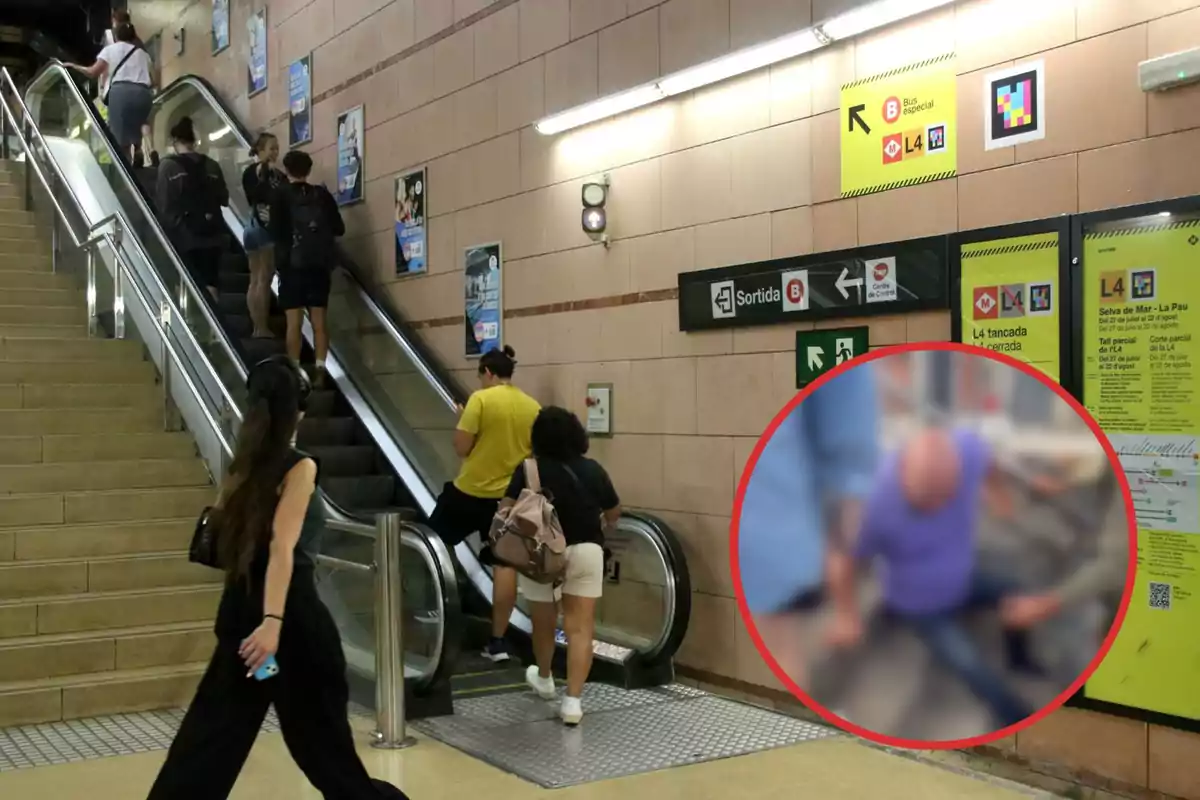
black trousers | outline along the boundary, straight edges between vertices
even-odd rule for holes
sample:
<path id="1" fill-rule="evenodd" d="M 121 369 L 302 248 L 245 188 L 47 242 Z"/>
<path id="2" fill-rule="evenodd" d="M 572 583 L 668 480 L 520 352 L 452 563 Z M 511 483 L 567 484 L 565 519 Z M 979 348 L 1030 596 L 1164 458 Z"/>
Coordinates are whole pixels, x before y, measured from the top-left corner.
<path id="1" fill-rule="evenodd" d="M 326 800 L 374 800 L 378 798 L 405 798 L 404 794 L 390 785 L 370 778 L 356 751 L 347 714 L 349 690 L 345 675 L 346 664 L 336 624 L 310 585 L 305 587 L 301 576 L 301 599 L 289 596 L 279 651 L 276 656 L 280 669 L 278 676 L 260 682 L 246 676 L 247 669 L 238 654 L 239 638 L 221 638 L 149 796 L 149 800 L 225 800 L 231 792 L 255 740 L 270 705 L 274 704 L 286 746 L 295 762 Z"/>

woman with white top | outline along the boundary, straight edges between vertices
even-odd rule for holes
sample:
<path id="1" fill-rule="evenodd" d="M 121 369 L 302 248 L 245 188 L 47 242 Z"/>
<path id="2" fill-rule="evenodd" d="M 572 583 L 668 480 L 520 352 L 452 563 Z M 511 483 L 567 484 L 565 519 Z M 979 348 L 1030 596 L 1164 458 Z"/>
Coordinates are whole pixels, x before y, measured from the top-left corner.
<path id="1" fill-rule="evenodd" d="M 137 161 L 137 152 L 140 148 L 143 131 L 152 110 L 153 97 L 152 64 L 149 56 L 139 43 L 132 24 L 120 23 L 114 31 L 115 42 L 102 49 L 92 67 L 70 64 L 66 66 L 94 79 L 107 78 L 107 91 L 104 102 L 108 109 L 108 125 L 117 143 L 133 163 Z"/>

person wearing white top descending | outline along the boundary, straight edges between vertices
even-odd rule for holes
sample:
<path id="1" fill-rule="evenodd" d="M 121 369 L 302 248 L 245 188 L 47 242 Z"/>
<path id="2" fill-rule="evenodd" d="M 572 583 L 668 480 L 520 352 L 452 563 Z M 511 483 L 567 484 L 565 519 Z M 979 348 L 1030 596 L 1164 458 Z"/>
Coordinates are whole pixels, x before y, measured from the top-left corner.
<path id="1" fill-rule="evenodd" d="M 136 161 L 146 123 L 152 110 L 153 98 L 152 64 L 149 56 L 138 41 L 134 27 L 129 23 L 120 23 L 114 30 L 115 42 L 103 48 L 92 66 L 84 67 L 77 64 L 66 64 L 71 68 L 93 79 L 103 79 L 108 88 L 103 100 L 108 109 L 108 126 L 114 138 L 132 164 Z"/>

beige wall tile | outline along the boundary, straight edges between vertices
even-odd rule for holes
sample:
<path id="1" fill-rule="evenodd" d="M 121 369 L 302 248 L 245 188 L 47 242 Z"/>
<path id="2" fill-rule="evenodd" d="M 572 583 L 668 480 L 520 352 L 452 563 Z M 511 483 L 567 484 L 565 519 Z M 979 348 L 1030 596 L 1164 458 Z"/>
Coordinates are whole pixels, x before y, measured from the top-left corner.
<path id="1" fill-rule="evenodd" d="M 771 83 L 769 70 L 760 70 L 741 77 L 708 86 L 682 97 L 675 120 L 672 143 L 675 149 L 683 149 L 759 130 L 770 124 Z"/>
<path id="2" fill-rule="evenodd" d="M 725 53 L 730 49 L 730 0 L 669 0 L 660 7 L 661 43 L 661 64 L 663 73 L 668 74 L 703 62 Z"/>
<path id="3" fill-rule="evenodd" d="M 733 467 L 733 439 L 726 437 L 698 436 L 666 436 L 664 440 L 664 509 L 721 516 L 729 514 L 732 507 L 734 482 Z M 704 392 L 699 386 L 700 380 L 698 376 L 698 392 Z"/>
<path id="4" fill-rule="evenodd" d="M 509 260 L 506 266 L 505 284 L 506 304 L 510 307 L 528 307 L 588 298 L 607 297 L 628 292 L 629 274 L 627 257 L 599 246 L 592 246 L 525 259 Z"/>
<path id="5" fill-rule="evenodd" d="M 1147 128 L 1147 102 L 1136 80 L 1138 63 L 1146 58 L 1146 28 L 1140 27 L 1124 29 L 1045 53 L 1046 81 L 1052 96 L 1046 106 L 1046 139 L 1016 146 L 1017 161 L 1032 160 L 1124 142 L 1145 136 Z M 1098 126 L 1093 120 L 1104 118 L 1106 123 Z"/>
<path id="6" fill-rule="evenodd" d="M 474 25 L 474 75 L 476 81 L 514 67 L 519 62 L 519 6 L 511 5 L 482 19 Z"/>
<path id="7" fill-rule="evenodd" d="M 778 258 L 809 254 L 813 252 L 814 241 L 813 234 L 813 221 L 812 206 L 801 207 L 774 212 L 771 216 L 771 258 Z"/>
<path id="8" fill-rule="evenodd" d="M 736 218 L 694 227 L 695 247 L 694 269 L 700 270 L 732 265 L 754 263 L 767 260 L 771 257 L 771 214 L 761 214 L 753 216 Z"/>
<path id="9" fill-rule="evenodd" d="M 287 65 L 315 50 L 332 36 L 349 26 L 334 28 L 335 9 L 334 0 L 317 0 L 306 5 L 295 14 L 281 21 L 277 21 L 273 18 L 268 20 L 274 34 L 279 65 Z M 318 86 L 334 85 L 336 81 L 329 83 L 318 83 L 316 72 L 321 68 L 314 66 L 314 92 L 319 91 Z M 334 75 L 345 69 L 345 65 L 333 64 Z M 206 71 L 201 68 L 201 75 Z"/>
<path id="10" fill-rule="evenodd" d="M 784 122 L 806 118 L 812 114 L 812 88 L 813 72 L 812 59 L 807 56 L 772 66 L 770 70 L 770 124 L 776 125 Z"/>
<path id="11" fill-rule="evenodd" d="M 725 517 L 667 512 L 659 512 L 660 518 L 677 533 L 686 558 L 693 591 L 705 594 L 723 597 L 733 597 L 733 592 L 729 561 L 729 518 Z"/>
<path id="12" fill-rule="evenodd" d="M 332 33 L 339 33 L 350 28 L 389 4 L 392 0 L 333 0 L 334 24 L 332 30 L 328 29 L 318 31 L 326 36 Z M 410 1 L 406 3 L 410 10 L 410 16 L 414 3 Z M 299 13 L 303 14 L 303 10 Z"/>
<path id="13" fill-rule="evenodd" d="M 615 24 L 625 18 L 628 12 L 627 0 L 570 0 L 570 39 L 578 39 Z"/>
<path id="14" fill-rule="evenodd" d="M 952 6 L 934 12 L 923 14 L 904 22 L 898 23 L 864 35 L 855 40 L 854 54 L 855 60 L 855 77 L 860 79 L 873 76 L 935 56 L 955 52 L 955 10 Z"/>
<path id="15" fill-rule="evenodd" d="M 951 320 L 948 312 L 940 311 L 936 312 L 928 312 L 906 315 L 906 341 L 911 342 L 934 341 L 949 341 L 951 337 Z M 886 342 L 890 344 L 894 342 Z"/>
<path id="16" fill-rule="evenodd" d="M 1200 798 L 1200 775 L 1193 767 L 1200 754 L 1200 735 L 1157 725 L 1148 725 L 1148 751 L 1149 755 L 1148 776 L 1148 788 L 1153 791 L 1180 798 Z"/>
<path id="17" fill-rule="evenodd" d="M 1068 44 L 1075 40 L 1075 0 L 969 0 L 958 4 L 955 17 L 955 49 L 959 73 L 990 67 L 1015 59 L 1023 59 L 1028 56 Z M 960 93 L 960 99 L 972 98 L 976 95 Z"/>
<path id="18" fill-rule="evenodd" d="M 985 150 L 984 106 L 987 102 L 986 95 L 988 88 L 984 86 L 987 74 L 993 69 L 1011 66 L 1010 62 L 979 71 L 959 75 L 957 81 L 958 91 L 957 118 L 958 122 L 957 147 L 957 172 L 959 176 L 984 170 L 1015 164 L 1015 147 L 1005 147 L 992 150 Z"/>
<path id="19" fill-rule="evenodd" d="M 609 232 L 612 237 L 623 239 L 654 233 L 662 229 L 662 203 L 661 162 L 656 159 L 636 163 L 610 172 L 611 185 L 606 206 L 609 216 Z M 582 192 L 582 183 L 578 187 Z M 582 198 L 579 206 L 582 210 Z"/>
<path id="20" fill-rule="evenodd" d="M 469 17 L 482 11 L 498 0 L 453 0 L 454 16 L 454 21 L 459 22 Z"/>
<path id="21" fill-rule="evenodd" d="M 601 31 L 599 35 L 599 94 L 603 96 L 651 81 L 659 76 L 659 16 L 657 8 L 622 21 Z"/>
<path id="22" fill-rule="evenodd" d="M 683 227 L 723 219 L 728 215 L 727 204 L 732 192 L 732 144 L 726 140 L 665 156 L 661 161 L 663 202 L 662 221 L 664 229 Z"/>
<path id="23" fill-rule="evenodd" d="M 1147 95 L 1148 109 L 1148 131 L 1150 136 L 1200 127 L 1200 86 L 1193 85 L 1164 92 L 1155 92 Z M 1200 6 L 1190 11 L 1152 21 L 1148 27 L 1148 58 L 1155 58 L 1194 47 L 1200 39 Z"/>
<path id="24" fill-rule="evenodd" d="M 731 33 L 731 49 L 737 49 L 761 43 L 803 29 L 812 22 L 812 0 L 731 0 L 730 7 Z"/>
<path id="25" fill-rule="evenodd" d="M 632 16 L 641 12 L 660 5 L 665 0 L 628 0 L 628 14 Z"/>
<path id="26" fill-rule="evenodd" d="M 520 59 L 524 61 L 555 49 L 567 43 L 570 37 L 570 9 L 569 0 L 519 0 L 520 32 Z"/>
<path id="27" fill-rule="evenodd" d="M 958 181 L 959 227 L 966 230 L 1073 213 L 1077 210 L 1077 195 L 1078 179 L 1076 154 L 1053 158 L 962 176 Z"/>
<path id="28" fill-rule="evenodd" d="M 957 180 L 938 181 L 858 198 L 859 245 L 863 245 L 893 241 L 898 241 L 953 232 L 957 229 L 958 204 Z"/>
<path id="29" fill-rule="evenodd" d="M 773 673 L 751 638 L 749 629 L 739 612 L 735 621 L 735 672 L 732 677 L 753 685 L 779 691 L 789 691 L 786 687 Z"/>
<path id="30" fill-rule="evenodd" d="M 1020 732 L 1017 741 L 1018 753 L 1025 758 L 1052 762 L 1071 769 L 1082 769 L 1139 786 L 1145 786 L 1147 781 L 1147 726 L 1144 722 L 1072 709 L 1063 708 Z"/>
<path id="31" fill-rule="evenodd" d="M 1079 208 L 1080 212 L 1130 205 L 1200 193 L 1200 161 L 1195 156 L 1200 144 L 1200 130 L 1193 130 L 1085 152 L 1079 154 Z"/>
<path id="32" fill-rule="evenodd" d="M 460 254 L 456 245 L 455 215 L 448 215 L 428 219 L 426 224 L 429 251 L 428 268 L 430 274 L 445 272 L 458 272 L 461 268 L 459 262 Z M 386 247 L 394 253 L 393 235 L 391 230 L 378 234 L 386 238 Z"/>
<path id="33" fill-rule="evenodd" d="M 496 79 L 498 103 L 498 131 L 505 132 L 518 129 L 530 125 L 544 115 L 545 107 L 545 65 L 543 59 L 537 58 L 502 73 Z M 538 133 L 531 131 L 532 135 L 542 138 Z"/>
<path id="34" fill-rule="evenodd" d="M 471 84 L 475 77 L 474 66 L 475 45 L 474 40 L 475 29 L 473 25 L 433 44 L 434 58 L 434 79 L 435 95 L 441 96 L 453 93 Z"/>
<path id="35" fill-rule="evenodd" d="M 816 253 L 828 252 L 852 248 L 858 246 L 858 204 L 856 199 L 851 198 L 827 203 L 821 203 L 813 206 L 813 248 Z"/>
<path id="36" fill-rule="evenodd" d="M 455 195 L 462 205 L 473 205 L 490 202 L 517 193 L 520 187 L 519 158 L 519 135 L 513 132 L 458 152 L 460 167 L 457 176 L 457 190 Z"/>
<path id="37" fill-rule="evenodd" d="M 610 474 L 624 506 L 650 509 L 661 508 L 663 490 L 664 458 L 663 436 L 641 436 L 625 434 L 608 439 L 592 439 L 589 454 L 601 462 Z M 614 414 L 619 412 L 614 402 Z"/>
<path id="38" fill-rule="evenodd" d="M 453 136 L 448 143 L 447 150 L 458 150 L 489 139 L 498 133 L 498 80 L 488 79 L 470 86 L 456 93 L 452 97 L 454 116 Z"/>
<path id="39" fill-rule="evenodd" d="M 1191 8 L 1196 5 L 1195 0 L 1076 0 L 1077 34 L 1079 38 L 1091 37 Z"/>
<path id="40" fill-rule="evenodd" d="M 660 433 L 689 435 L 697 433 L 697 360 L 690 358 L 633 361 L 630 365 L 630 390 L 621 397 L 620 411 L 614 410 L 614 422 L 619 432 L 656 434 Z"/>
<path id="41" fill-rule="evenodd" d="M 695 237 L 693 228 L 682 228 L 662 233 L 631 239 L 621 243 L 629 249 L 630 259 L 630 291 L 645 292 L 675 287 L 678 283 L 678 274 L 695 269 Z"/>
<path id="42" fill-rule="evenodd" d="M 805 119 L 768 128 L 735 138 L 732 142 L 732 176 L 733 190 L 729 205 L 729 212 L 735 215 L 746 215 L 806 205 L 811 202 L 811 183 L 810 174 L 812 157 L 809 119 Z"/>
<path id="43" fill-rule="evenodd" d="M 679 330 L 677 312 L 673 318 L 667 315 L 663 315 L 663 352 L 665 357 L 700 356 L 708 356 L 732 353 L 732 331 L 722 330 L 686 333 Z"/>
<path id="44" fill-rule="evenodd" d="M 736 661 L 734 643 L 738 615 L 735 601 L 730 598 L 697 593 L 693 593 L 691 611 L 692 615 L 687 634 L 676 658 L 681 665 L 721 675 L 732 675 L 735 669 Z"/>
<path id="45" fill-rule="evenodd" d="M 661 326 L 662 309 L 653 304 L 639 304 L 612 308 L 598 314 L 600 323 L 600 337 L 587 349 L 590 359 L 606 360 L 627 359 L 654 359 L 663 357 Z"/>
<path id="46" fill-rule="evenodd" d="M 819 114 L 840 108 L 840 91 L 842 85 L 855 79 L 855 44 L 853 40 L 823 48 L 812 55 L 811 85 L 813 113 Z"/>
<path id="47" fill-rule="evenodd" d="M 747 354 L 700 359 L 697 367 L 698 429 L 701 436 L 755 436 L 760 435 L 783 405 L 777 395 L 774 374 L 774 359 L 772 354 Z"/>
<path id="48" fill-rule="evenodd" d="M 545 95 L 546 113 L 551 114 L 595 99 L 598 95 L 598 36 L 592 35 L 549 53 L 546 57 Z"/>
<path id="49" fill-rule="evenodd" d="M 841 198 L 840 112 L 834 111 L 812 117 L 809 122 L 810 132 L 810 146 L 812 157 L 811 184 L 811 203 L 820 203 Z"/>
<path id="50" fill-rule="evenodd" d="M 791 324 L 760 326 L 742 328 L 733 330 L 733 352 L 738 354 L 787 352 L 794 353 L 797 330 L 810 330 L 814 327 L 812 323 Z M 794 388 L 794 383 L 790 385 Z"/>
<path id="51" fill-rule="evenodd" d="M 416 41 L 423 41 L 449 27 L 454 23 L 454 10 L 452 1 L 442 0 L 415 0 L 415 23 Z"/>

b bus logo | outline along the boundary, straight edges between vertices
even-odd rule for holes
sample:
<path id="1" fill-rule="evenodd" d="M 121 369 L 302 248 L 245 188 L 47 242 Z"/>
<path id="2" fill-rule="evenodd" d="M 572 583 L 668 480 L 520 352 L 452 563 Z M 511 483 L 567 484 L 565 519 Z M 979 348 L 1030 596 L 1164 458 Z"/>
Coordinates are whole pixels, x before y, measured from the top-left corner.
<path id="1" fill-rule="evenodd" d="M 1127 302 L 1150 302 L 1156 299 L 1157 291 L 1156 268 L 1142 268 L 1117 271 L 1105 271 L 1100 274 L 1099 289 L 1099 300 L 1101 304 L 1123 304 Z"/>
<path id="2" fill-rule="evenodd" d="M 1013 319 L 1028 316 L 1044 316 L 1053 313 L 1053 282 L 1039 282 L 1024 284 L 1011 284 L 977 287 L 973 291 L 972 314 L 973 320 Z"/>

